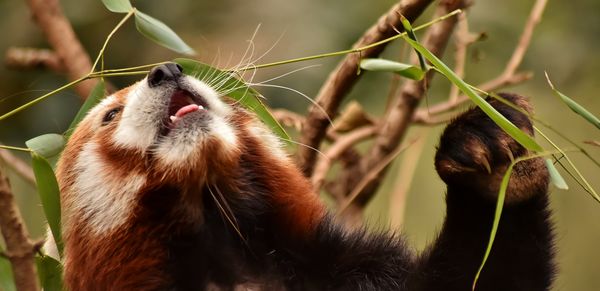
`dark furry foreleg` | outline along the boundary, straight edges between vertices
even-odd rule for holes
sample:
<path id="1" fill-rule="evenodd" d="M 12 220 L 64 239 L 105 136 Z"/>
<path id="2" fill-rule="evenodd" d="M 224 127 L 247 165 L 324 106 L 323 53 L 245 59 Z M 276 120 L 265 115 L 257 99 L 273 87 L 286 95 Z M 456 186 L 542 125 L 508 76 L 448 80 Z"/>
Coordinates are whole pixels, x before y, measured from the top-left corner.
<path id="1" fill-rule="evenodd" d="M 518 157 L 527 155 L 528 151 L 506 134 L 478 109 L 471 109 L 451 123 L 442 136 L 436 158 L 436 169 L 448 186 L 446 201 L 447 213 L 443 228 L 438 238 L 419 259 L 417 270 L 411 278 L 411 290 L 471 290 L 475 275 L 482 260 L 489 239 L 500 182 L 512 160 Z M 499 226 L 491 253 L 478 281 L 476 290 L 549 290 L 554 275 L 552 226 L 549 217 L 547 192 L 548 184 L 548 174 L 542 159 L 531 159 L 517 164 L 513 169 Z M 532 134 L 532 126 L 527 116 L 495 100 L 489 100 L 493 106 L 522 130 Z M 516 95 L 502 94 L 503 97 L 528 111 L 531 110 L 525 98 Z"/>

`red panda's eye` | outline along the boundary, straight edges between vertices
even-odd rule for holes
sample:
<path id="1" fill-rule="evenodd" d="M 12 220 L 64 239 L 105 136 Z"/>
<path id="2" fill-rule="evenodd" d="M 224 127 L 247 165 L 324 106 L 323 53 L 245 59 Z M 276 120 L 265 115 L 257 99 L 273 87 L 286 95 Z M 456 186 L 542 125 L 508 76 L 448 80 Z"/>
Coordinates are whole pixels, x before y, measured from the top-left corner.
<path id="1" fill-rule="evenodd" d="M 107 124 L 115 118 L 118 113 L 121 109 L 122 108 L 116 108 L 107 112 L 102 121 L 102 125 L 106 125 Z"/>

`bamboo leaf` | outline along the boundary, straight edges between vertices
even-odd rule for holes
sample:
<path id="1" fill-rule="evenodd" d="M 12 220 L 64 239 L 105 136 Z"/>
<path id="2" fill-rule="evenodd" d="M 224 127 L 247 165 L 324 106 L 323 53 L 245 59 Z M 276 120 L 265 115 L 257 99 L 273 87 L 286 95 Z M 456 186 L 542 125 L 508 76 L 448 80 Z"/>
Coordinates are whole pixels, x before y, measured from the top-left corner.
<path id="1" fill-rule="evenodd" d="M 232 74 L 191 59 L 178 58 L 173 61 L 184 67 L 183 68 L 184 73 L 200 79 L 204 77 L 217 77 L 221 79 L 220 91 L 225 92 L 227 96 L 237 100 L 245 107 L 256 114 L 262 122 L 266 124 L 271 130 L 284 140 L 289 141 L 290 138 L 283 128 L 271 114 L 265 105 L 260 99 L 260 94 L 255 90 L 249 87 L 241 80 L 237 78 Z"/>
<path id="2" fill-rule="evenodd" d="M 39 155 L 47 159 L 52 158 L 58 155 L 63 149 L 66 143 L 65 137 L 59 134 L 50 133 L 52 134 L 45 134 L 31 139 L 25 142 L 28 148 Z"/>
<path id="3" fill-rule="evenodd" d="M 68 139 L 76 127 L 79 123 L 86 115 L 89 110 L 93 107 L 100 102 L 101 99 L 105 97 L 106 88 L 104 80 L 100 80 L 93 89 L 90 93 L 86 100 L 80 108 L 65 134 L 65 138 Z"/>
<path id="4" fill-rule="evenodd" d="M 557 96 L 573 111 L 582 117 L 595 126 L 600 130 L 600 119 L 572 99 L 568 97 L 556 89 L 553 84 L 550 80 L 548 74 L 545 72 L 547 81 L 556 96 Z"/>
<path id="5" fill-rule="evenodd" d="M 102 0 L 102 2 L 106 8 L 110 11 L 118 13 L 126 13 L 132 10 L 133 9 L 131 4 L 129 0 Z"/>
<path id="6" fill-rule="evenodd" d="M 4 257 L 0 257 L 0 290 L 7 291 L 16 291 L 16 287 L 14 281 L 13 273 L 12 270 L 11 265 L 8 259 Z"/>
<path id="7" fill-rule="evenodd" d="M 465 82 L 459 77 L 438 58 L 419 43 L 403 35 L 403 39 L 409 43 L 414 48 L 422 54 L 437 70 L 445 76 L 464 93 L 487 115 L 500 127 L 508 134 L 527 149 L 532 151 L 539 152 L 543 150 L 543 149 L 532 137 L 525 133 L 517 127 L 488 103 L 480 96 Z"/>
<path id="8" fill-rule="evenodd" d="M 60 256 L 62 253 L 63 245 L 61 235 L 61 216 L 60 193 L 58 184 L 54 173 L 50 165 L 47 160 L 36 152 L 32 152 L 32 165 L 40 198 L 46 218 L 48 224 L 57 246 Z"/>
<path id="9" fill-rule="evenodd" d="M 484 255 L 481 265 L 480 265 L 473 281 L 472 290 L 475 290 L 477 282 L 488 258 L 492 248 L 498 228 L 501 217 L 503 207 L 507 189 L 509 183 L 513 168 L 515 164 L 521 161 L 521 159 L 517 159 L 512 163 L 510 164 L 505 173 L 501 182 L 497 200 L 492 228 L 487 246 Z"/>
<path id="10" fill-rule="evenodd" d="M 60 262 L 49 256 L 36 256 L 36 264 L 38 273 L 38 277 L 41 285 L 44 291 L 60 291 L 64 290 L 63 288 L 62 273 L 62 266 Z"/>
<path id="11" fill-rule="evenodd" d="M 420 81 L 418 80 L 422 80 L 426 72 L 414 66 L 385 59 L 379 59 L 369 58 L 361 60 L 360 67 L 365 70 L 372 71 L 376 71 L 393 72 L 410 79 Z"/>
<path id="12" fill-rule="evenodd" d="M 566 182 L 559 172 L 557 168 L 554 165 L 552 160 L 550 159 L 545 159 L 545 163 L 550 175 L 550 179 L 553 184 L 559 189 L 568 190 L 569 188 Z"/>
<path id="13" fill-rule="evenodd" d="M 175 32 L 162 22 L 138 10 L 135 13 L 135 21 L 137 30 L 149 39 L 165 47 L 177 52 L 190 55 L 194 55 L 194 50 L 185 43 Z"/>
<path id="14" fill-rule="evenodd" d="M 418 43 L 418 41 L 415 33 L 414 32 L 412 27 L 408 19 L 406 19 L 402 14 L 401 16 L 401 22 L 403 26 L 405 31 L 406 31 L 409 38 Z M 424 58 L 422 54 L 417 50 L 415 50 L 416 53 L 418 57 L 422 72 L 427 70 L 427 66 Z"/>

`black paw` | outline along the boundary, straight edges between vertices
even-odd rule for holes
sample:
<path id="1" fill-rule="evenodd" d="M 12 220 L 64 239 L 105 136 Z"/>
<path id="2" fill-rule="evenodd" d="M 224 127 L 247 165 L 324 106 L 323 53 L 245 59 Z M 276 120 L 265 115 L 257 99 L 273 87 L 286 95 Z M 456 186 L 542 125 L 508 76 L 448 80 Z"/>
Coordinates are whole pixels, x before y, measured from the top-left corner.
<path id="1" fill-rule="evenodd" d="M 435 159 L 435 165 L 439 175 L 449 186 L 470 192 L 475 192 L 495 200 L 502 179 L 508 167 L 514 159 L 530 153 L 501 129 L 486 115 L 478 108 L 473 108 L 462 114 L 449 124 L 442 135 Z M 506 202 L 518 202 L 534 195 L 546 193 L 548 182 L 548 174 L 542 159 L 538 158 L 519 162 L 513 169 L 506 197 Z M 528 134 L 533 135 L 532 123 L 526 115 L 495 99 L 488 97 L 488 102 L 515 125 Z M 531 114 L 531 107 L 525 97 L 513 94 L 498 94 Z"/>

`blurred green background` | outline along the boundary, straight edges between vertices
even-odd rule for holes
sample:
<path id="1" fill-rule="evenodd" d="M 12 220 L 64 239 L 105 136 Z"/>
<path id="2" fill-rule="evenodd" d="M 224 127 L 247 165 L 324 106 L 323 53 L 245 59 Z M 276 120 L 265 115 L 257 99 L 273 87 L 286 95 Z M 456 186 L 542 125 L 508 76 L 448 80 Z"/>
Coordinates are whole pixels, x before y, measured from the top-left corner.
<path id="1" fill-rule="evenodd" d="M 197 59 L 223 66 L 236 64 L 246 49 L 248 40 L 260 23 L 260 29 L 255 39 L 255 57 L 268 52 L 258 63 L 263 63 L 346 49 L 384 12 L 396 2 L 391 0 L 367 1 L 327 0 L 282 1 L 272 0 L 238 1 L 188 1 L 135 1 L 135 6 L 169 25 L 198 52 Z M 600 140 L 599 131 L 574 114 L 552 94 L 543 77 L 544 69 L 549 72 L 556 87 L 596 114 L 600 115 L 600 100 L 597 95 L 600 60 L 597 55 L 600 45 L 600 1 L 595 0 L 549 1 L 543 20 L 537 28 L 521 68 L 535 74 L 534 79 L 508 90 L 532 97 L 538 116 L 580 144 L 585 140 Z M 600 242 L 600 206 L 568 176 L 569 191 L 553 190 L 551 195 L 557 234 L 556 241 L 560 271 L 554 290 L 600 290 L 600 279 L 597 275 L 600 259 L 597 246 Z M 502 71 L 515 45 L 534 1 L 507 0 L 501 2 L 477 0 L 469 12 L 470 27 L 473 32 L 486 32 L 487 39 L 472 46 L 469 53 L 466 80 L 474 85 L 495 77 Z M 413 126 L 406 137 L 422 136 L 427 131 L 425 144 L 409 191 L 401 230 L 416 249 L 421 249 L 434 238 L 444 216 L 443 187 L 433 168 L 435 146 L 443 126 L 436 126 L 428 130 Z M 41 134 L 64 131 L 76 112 L 80 103 L 75 93 L 69 91 L 57 95 L 7 120 L 0 122 L 0 143 L 24 147 L 24 141 Z M 99 0 L 64 0 L 63 8 L 88 52 L 94 56 L 121 16 L 107 11 Z M 14 71 L 0 66 L 0 114 L 65 83 L 64 77 L 45 70 Z M 119 31 L 109 46 L 106 56 L 106 68 L 121 68 L 168 60 L 179 56 L 140 37 L 131 21 Z M 25 2 L 0 0 L 0 56 L 11 46 L 43 48 L 48 46 L 40 31 L 33 23 Z M 258 82 L 310 65 L 317 65 L 269 83 L 289 87 L 313 97 L 340 58 L 330 58 L 260 70 L 253 79 Z M 349 99 L 357 99 L 373 116 L 383 113 L 391 75 L 370 73 L 365 76 L 352 92 Z M 13 187 L 30 232 L 35 239 L 43 235 L 43 216 L 35 188 L 9 172 Z M 390 196 L 403 182 L 397 181 L 400 158 L 393 166 L 384 184 L 368 210 L 368 224 L 378 228 L 389 228 L 389 209 L 400 211 L 390 200 Z M 288 90 L 258 87 L 273 107 L 282 107 L 304 113 L 309 103 L 303 97 Z M 572 158 L 595 188 L 600 190 L 599 169 L 580 154 L 572 153 Z M 430 105 L 448 97 L 448 82 L 437 76 L 427 98 Z M 395 58 L 402 52 L 402 44 L 396 42 L 386 50 L 385 57 Z M 138 78 L 132 77 L 109 79 L 117 87 L 124 87 Z M 583 145 L 596 159 L 600 159 L 600 148 Z M 452 65 L 453 46 L 449 45 L 445 60 Z M 431 8 L 419 22 L 429 19 Z"/>

